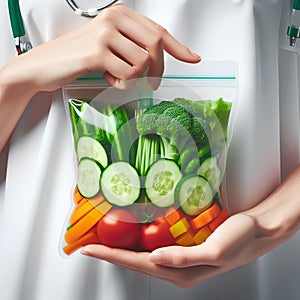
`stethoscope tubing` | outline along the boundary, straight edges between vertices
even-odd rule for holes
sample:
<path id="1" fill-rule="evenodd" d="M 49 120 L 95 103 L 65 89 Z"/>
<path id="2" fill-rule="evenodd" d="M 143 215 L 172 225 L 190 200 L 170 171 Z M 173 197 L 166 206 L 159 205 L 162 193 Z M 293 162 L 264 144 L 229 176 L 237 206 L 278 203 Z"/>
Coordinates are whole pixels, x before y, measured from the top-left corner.
<path id="1" fill-rule="evenodd" d="M 26 52 L 32 48 L 30 41 L 22 41 L 21 38 L 26 34 L 23 21 L 19 3 L 19 0 L 8 0 L 8 8 L 11 27 L 14 39 L 15 39 L 15 45 L 18 55 L 22 54 L 22 53 Z M 86 10 L 82 10 L 76 3 L 74 0 L 65 0 L 68 4 L 76 14 L 82 16 L 91 18 L 96 16 L 100 11 L 117 2 L 119 0 L 102 0 L 102 4 L 97 7 Z"/>

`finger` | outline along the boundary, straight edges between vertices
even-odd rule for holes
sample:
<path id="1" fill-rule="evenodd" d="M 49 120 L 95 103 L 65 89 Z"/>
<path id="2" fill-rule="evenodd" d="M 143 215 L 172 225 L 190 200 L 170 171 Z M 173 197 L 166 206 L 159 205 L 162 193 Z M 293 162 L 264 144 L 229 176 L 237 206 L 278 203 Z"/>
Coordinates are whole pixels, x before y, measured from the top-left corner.
<path id="1" fill-rule="evenodd" d="M 174 278 L 173 269 L 153 264 L 149 259 L 149 253 L 145 252 L 137 252 L 121 249 L 111 248 L 101 245 L 88 245 L 82 248 L 81 253 L 98 259 L 104 260 L 109 262 L 120 266 L 130 270 L 136 272 L 166 280 L 170 282 L 174 282 Z"/>
<path id="2" fill-rule="evenodd" d="M 149 80 L 150 85 L 153 89 L 157 89 L 160 83 L 160 79 L 163 73 L 164 69 L 164 62 L 163 43 L 161 37 L 157 36 L 155 32 L 146 26 L 142 23 L 135 20 L 131 18 L 122 16 L 123 18 L 119 17 L 118 29 L 127 41 L 123 43 L 123 49 L 120 49 L 120 45 L 119 41 L 115 40 L 116 41 L 113 47 L 114 49 L 118 49 L 118 53 L 123 53 L 124 57 L 126 57 L 138 67 L 142 65 L 144 66 L 144 71 L 148 66 L 148 73 L 145 75 L 154 79 Z M 125 46 L 126 44 L 130 44 L 130 48 Z M 134 61 L 138 60 L 139 64 Z M 135 48 L 139 48 L 139 51 Z M 143 54 L 138 52 L 144 52 Z M 140 55 L 140 60 L 138 55 Z"/>
<path id="3" fill-rule="evenodd" d="M 185 268 L 193 266 L 202 265 L 219 266 L 219 260 L 214 250 L 210 247 L 209 247 L 204 243 L 196 246 L 185 247 L 177 246 L 173 246 L 161 248 L 155 250 L 149 255 L 150 261 L 158 265 L 167 266 L 175 268 Z"/>
<path id="4" fill-rule="evenodd" d="M 108 72 L 104 72 L 103 75 L 103 76 L 110 85 L 120 90 L 127 90 L 131 89 L 135 86 L 136 82 L 136 80 L 135 79 L 127 80 L 122 80 L 118 78 L 117 78 Z"/>
<path id="5" fill-rule="evenodd" d="M 131 75 L 134 77 L 138 77 L 144 73 L 148 66 L 150 59 L 149 53 L 145 50 L 129 39 L 121 34 L 117 34 L 115 37 L 108 42 L 108 47 L 119 57 L 129 64 L 135 69 L 135 73 Z M 131 79 L 130 77 L 126 79 Z"/>
<path id="6" fill-rule="evenodd" d="M 184 268 L 177 268 L 157 265 L 152 263 L 149 259 L 149 253 L 145 252 L 136 252 L 120 249 L 111 248 L 101 245 L 89 245 L 82 248 L 82 254 L 97 258 L 115 264 L 135 272 L 156 277 L 182 287 L 188 288 L 194 286 L 199 283 L 216 275 L 222 273 L 222 269 L 214 266 L 196 266 Z"/>
<path id="7" fill-rule="evenodd" d="M 194 53 L 187 47 L 181 43 L 174 37 L 162 26 L 158 24 L 149 18 L 137 13 L 125 6 L 121 5 L 118 5 L 111 9 L 117 9 L 124 14 L 128 16 L 128 18 L 136 21 L 140 25 L 142 24 L 148 28 L 148 30 L 152 31 L 156 37 L 162 38 L 164 50 L 168 52 L 172 56 L 181 61 L 195 63 L 200 62 L 201 58 L 198 54 Z M 145 34 L 141 39 L 142 41 L 145 37 Z"/>
<path id="8" fill-rule="evenodd" d="M 115 87 L 119 89 L 127 89 L 131 87 L 132 87 L 133 82 L 128 79 L 133 78 L 135 78 L 137 73 L 140 73 L 136 70 L 135 66 L 132 66 L 125 61 L 117 55 L 113 53 L 108 51 L 109 52 L 105 55 L 106 59 L 103 63 L 103 69 L 106 70 L 104 78 L 111 84 Z"/>

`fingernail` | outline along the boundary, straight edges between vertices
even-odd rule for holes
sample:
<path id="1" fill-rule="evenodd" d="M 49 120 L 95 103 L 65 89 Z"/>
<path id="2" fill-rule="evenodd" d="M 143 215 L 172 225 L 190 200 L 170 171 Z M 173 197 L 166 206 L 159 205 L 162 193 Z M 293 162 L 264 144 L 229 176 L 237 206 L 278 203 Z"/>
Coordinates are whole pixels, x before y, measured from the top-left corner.
<path id="1" fill-rule="evenodd" d="M 81 254 L 86 255 L 90 255 L 89 250 L 88 252 L 88 247 L 86 246 L 80 249 Z"/>
<path id="2" fill-rule="evenodd" d="M 201 56 L 194 52 L 189 49 L 190 54 L 196 58 L 199 58 L 197 59 L 201 60 Z"/>

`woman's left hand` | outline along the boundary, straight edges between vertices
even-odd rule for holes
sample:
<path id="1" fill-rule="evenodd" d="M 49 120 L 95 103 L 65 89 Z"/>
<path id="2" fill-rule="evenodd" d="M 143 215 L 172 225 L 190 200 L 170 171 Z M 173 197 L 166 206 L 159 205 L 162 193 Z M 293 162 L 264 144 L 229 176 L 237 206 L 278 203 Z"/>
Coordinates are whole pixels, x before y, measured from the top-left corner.
<path id="1" fill-rule="evenodd" d="M 270 251 L 293 236 L 300 227 L 300 205 L 299 200 L 300 165 L 279 187 L 274 193 L 252 209 L 234 215 L 229 218 L 212 233 L 204 243 L 196 246 L 187 247 L 173 246 L 157 249 L 151 253 L 145 252 L 136 252 L 125 250 L 108 248 L 102 245 L 87 245 L 82 250 L 83 254 L 111 262 L 134 271 L 160 278 L 173 283 L 181 287 L 192 287 L 210 278 L 247 263 Z"/>

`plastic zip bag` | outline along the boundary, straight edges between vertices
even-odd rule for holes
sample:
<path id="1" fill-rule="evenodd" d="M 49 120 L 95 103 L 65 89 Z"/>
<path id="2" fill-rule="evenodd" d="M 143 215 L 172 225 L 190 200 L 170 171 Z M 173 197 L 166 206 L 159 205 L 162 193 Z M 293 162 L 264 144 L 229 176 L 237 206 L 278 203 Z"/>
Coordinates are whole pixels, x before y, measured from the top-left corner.
<path id="1" fill-rule="evenodd" d="M 63 230 L 60 247 L 64 254 L 70 255 L 81 247 L 88 244 L 104 244 L 108 246 L 139 251 L 151 251 L 157 248 L 170 245 L 192 246 L 202 243 L 229 215 L 226 203 L 226 192 L 223 187 L 227 150 L 232 132 L 232 122 L 237 101 L 237 65 L 232 62 L 203 62 L 197 65 L 174 63 L 168 64 L 159 88 L 155 91 L 149 88 L 149 81 L 161 79 L 143 78 L 133 82 L 132 89 L 125 91 L 109 87 L 100 74 L 90 74 L 65 87 L 63 91 L 67 112 L 74 143 L 74 160 L 76 175 L 76 181 L 72 190 L 72 207 Z"/>

